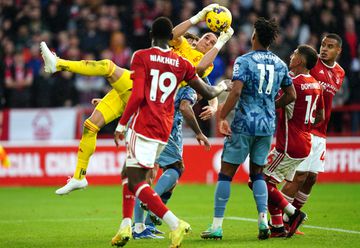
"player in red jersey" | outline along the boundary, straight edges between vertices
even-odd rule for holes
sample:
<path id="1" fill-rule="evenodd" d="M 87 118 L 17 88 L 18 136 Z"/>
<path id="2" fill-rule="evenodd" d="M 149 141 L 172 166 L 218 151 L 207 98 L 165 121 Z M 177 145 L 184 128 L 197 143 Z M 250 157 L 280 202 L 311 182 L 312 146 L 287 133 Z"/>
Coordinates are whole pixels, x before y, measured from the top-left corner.
<path id="1" fill-rule="evenodd" d="M 271 151 L 268 157 L 268 164 L 264 171 L 265 172 L 269 198 L 268 206 L 271 217 L 271 237 L 291 237 L 294 233 L 299 225 L 306 219 L 306 214 L 297 209 L 288 202 L 277 188 L 277 184 L 281 183 L 284 179 L 292 182 L 297 166 L 309 156 L 311 148 L 311 133 L 312 125 L 316 124 L 324 120 L 323 100 L 321 86 L 308 72 L 314 67 L 317 61 L 317 53 L 312 47 L 305 45 L 300 45 L 294 52 L 291 57 L 290 63 L 291 75 L 296 92 L 297 97 L 295 102 L 289 104 L 284 108 L 280 110 L 277 123 L 276 140 L 275 148 Z M 290 216 L 289 225 L 289 234 L 285 232 L 284 224 L 282 218 L 282 211 L 286 212 Z"/>
<path id="2" fill-rule="evenodd" d="M 313 128 L 312 133 L 312 144 L 310 156 L 298 166 L 293 182 L 288 182 L 282 187 L 282 192 L 288 201 L 293 203 L 293 204 L 298 210 L 303 206 L 309 197 L 311 190 L 317 179 L 318 172 L 324 172 L 324 167 L 326 148 L 326 134 L 328 123 L 330 119 L 332 106 L 332 101 L 334 96 L 341 87 L 345 74 L 344 70 L 336 61 L 342 49 L 342 39 L 336 34 L 331 33 L 326 35 L 323 39 L 321 44 L 319 57 L 317 63 L 310 73 L 321 84 L 323 91 L 324 106 L 325 116 L 325 120 Z M 287 216 L 284 214 L 284 220 L 287 220 Z"/>
<path id="3" fill-rule="evenodd" d="M 132 94 L 116 129 L 115 136 L 115 141 L 117 145 L 119 140 L 124 138 L 125 126 L 132 117 L 126 136 L 127 157 L 126 162 L 126 178 L 123 177 L 123 219 L 118 232 L 112 239 L 112 245 L 124 246 L 131 237 L 131 221 L 135 200 L 134 195 L 140 199 L 142 203 L 146 205 L 148 209 L 167 223 L 172 231 L 170 233 L 171 243 L 170 247 L 179 247 L 185 234 L 190 231 L 190 225 L 184 221 L 178 219 L 162 202 L 159 196 L 154 192 L 146 181 L 146 176 L 154 166 L 155 159 L 159 156 L 169 137 L 172 126 L 174 110 L 174 97 L 180 82 L 184 80 L 205 98 L 210 99 L 218 95 L 229 87 L 224 82 L 214 87 L 209 86 L 197 76 L 195 66 L 169 49 L 168 41 L 172 39 L 172 23 L 168 18 L 160 17 L 154 21 L 151 29 L 152 47 L 134 53 L 131 63 L 133 86 Z"/>

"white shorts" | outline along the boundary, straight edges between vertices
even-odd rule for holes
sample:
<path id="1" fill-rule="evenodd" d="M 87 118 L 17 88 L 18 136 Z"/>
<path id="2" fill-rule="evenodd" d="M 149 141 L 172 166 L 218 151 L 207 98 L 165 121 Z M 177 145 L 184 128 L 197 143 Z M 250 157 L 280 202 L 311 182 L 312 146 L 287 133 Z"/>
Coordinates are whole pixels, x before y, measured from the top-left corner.
<path id="1" fill-rule="evenodd" d="M 297 159 L 289 157 L 288 155 L 283 153 L 279 153 L 274 147 L 273 150 L 269 153 L 268 158 L 268 163 L 265 168 L 263 173 L 269 177 L 277 183 L 281 183 L 284 179 L 288 181 L 292 181 L 294 177 L 297 168 L 299 164 L 305 160 L 305 158 Z"/>
<path id="2" fill-rule="evenodd" d="M 155 161 L 159 156 L 165 146 L 165 144 L 153 140 L 147 139 L 136 133 L 136 132 L 129 128 L 126 135 L 126 151 L 127 155 L 126 160 L 126 166 L 129 167 L 146 168 L 150 169 L 154 168 Z"/>
<path id="3" fill-rule="evenodd" d="M 324 172 L 325 159 L 326 149 L 326 139 L 315 135 L 312 135 L 312 143 L 311 152 L 308 158 L 307 158 L 298 166 L 297 171 L 306 172 L 312 172 L 317 174 L 319 172 Z"/>

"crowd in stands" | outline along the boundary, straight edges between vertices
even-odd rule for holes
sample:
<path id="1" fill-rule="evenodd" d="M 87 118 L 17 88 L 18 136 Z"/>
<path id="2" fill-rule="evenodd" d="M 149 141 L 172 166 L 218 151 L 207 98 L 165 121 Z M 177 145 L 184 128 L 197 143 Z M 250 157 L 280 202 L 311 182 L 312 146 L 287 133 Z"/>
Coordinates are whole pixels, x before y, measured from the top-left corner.
<path id="1" fill-rule="evenodd" d="M 138 49 L 148 47 L 150 43 L 149 31 L 152 21 L 159 16 L 168 16 L 175 25 L 189 18 L 202 8 L 212 2 L 208 0 L 199 1 L 191 0 L 177 1 L 172 0 L 0 0 L 0 108 L 56 107 L 67 106 L 89 106 L 91 98 L 102 97 L 110 88 L 104 79 L 86 77 L 65 72 L 59 72 L 54 77 L 43 72 L 42 60 L 39 50 L 39 43 L 44 40 L 60 57 L 72 60 L 109 58 L 121 67 L 128 68 L 132 52 Z M 359 45 L 360 33 L 360 1 L 351 0 L 224 0 L 216 2 L 230 9 L 233 19 L 232 26 L 236 33 L 214 62 L 215 68 L 209 78 L 214 85 L 222 78 L 231 78 L 233 64 L 236 57 L 249 51 L 253 22 L 259 16 L 274 18 L 280 23 L 282 30 L 271 50 L 288 63 L 291 52 L 301 43 L 310 44 L 318 50 L 322 35 L 326 32 L 338 33 L 343 39 L 343 51 L 338 63 L 345 69 L 347 75 L 341 91 L 336 96 L 333 105 L 340 106 L 360 103 L 360 49 Z M 200 35 L 208 30 L 204 23 L 191 29 L 192 33 Z"/>

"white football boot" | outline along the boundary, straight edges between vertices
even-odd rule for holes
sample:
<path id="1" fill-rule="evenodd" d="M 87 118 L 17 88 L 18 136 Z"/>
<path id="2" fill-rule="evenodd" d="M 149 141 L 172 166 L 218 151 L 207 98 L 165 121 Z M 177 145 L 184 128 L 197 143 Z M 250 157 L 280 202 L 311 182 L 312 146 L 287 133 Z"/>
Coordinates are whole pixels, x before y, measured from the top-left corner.
<path id="1" fill-rule="evenodd" d="M 42 41 L 40 44 L 40 50 L 42 57 L 44 61 L 44 68 L 45 72 L 50 73 L 54 73 L 57 71 L 56 66 L 56 65 L 58 58 L 54 53 L 50 51 L 45 42 Z"/>
<path id="2" fill-rule="evenodd" d="M 71 176 L 68 180 L 66 185 L 61 188 L 58 189 L 54 192 L 58 195 L 63 195 L 68 194 L 72 191 L 79 189 L 82 189 L 87 187 L 88 183 L 86 179 L 87 178 L 84 178 L 80 180 L 76 179 L 72 177 Z"/>

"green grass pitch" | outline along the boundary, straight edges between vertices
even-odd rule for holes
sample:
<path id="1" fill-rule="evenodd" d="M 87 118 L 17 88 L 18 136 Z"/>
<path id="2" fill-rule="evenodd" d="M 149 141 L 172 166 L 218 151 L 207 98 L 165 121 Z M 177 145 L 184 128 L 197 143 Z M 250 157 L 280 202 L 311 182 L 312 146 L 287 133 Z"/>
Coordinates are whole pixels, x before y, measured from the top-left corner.
<path id="1" fill-rule="evenodd" d="M 223 225 L 224 233 L 223 240 L 201 240 L 199 234 L 211 223 L 213 210 L 213 193 L 216 186 L 198 185 L 179 185 L 169 203 L 170 209 L 179 217 L 189 222 L 192 226 L 193 231 L 191 235 L 185 238 L 182 247 L 217 247 L 318 247 L 360 247 L 360 184 L 319 184 L 315 186 L 309 201 L 303 210 L 309 214 L 309 219 L 301 229 L 305 232 L 305 236 L 295 236 L 289 239 L 273 239 L 261 241 L 257 240 L 256 208 L 251 192 L 246 185 L 232 184 L 231 197 L 226 210 L 226 218 Z M 89 189 L 73 192 L 67 196 L 60 197 L 54 194 L 55 187 L 25 188 L 0 188 L 0 247 L 5 248 L 16 247 L 33 248 L 82 247 L 86 248 L 105 247 L 111 247 L 110 240 L 116 232 L 121 220 L 121 186 L 98 187 L 90 185 Z M 164 240 L 131 240 L 125 247 L 168 247 L 169 241 L 167 234 Z M 159 228 L 168 234 L 169 228 L 164 224 Z"/>

